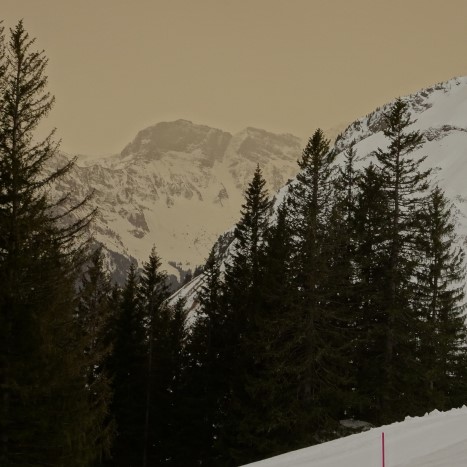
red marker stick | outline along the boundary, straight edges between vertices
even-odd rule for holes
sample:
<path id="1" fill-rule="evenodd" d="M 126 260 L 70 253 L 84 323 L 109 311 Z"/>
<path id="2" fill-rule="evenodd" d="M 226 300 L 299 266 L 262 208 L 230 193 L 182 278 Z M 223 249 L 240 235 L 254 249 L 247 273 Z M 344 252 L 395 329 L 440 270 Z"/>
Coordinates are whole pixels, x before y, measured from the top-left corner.
<path id="1" fill-rule="evenodd" d="M 381 437 L 382 443 L 382 467 L 385 467 L 385 436 L 383 431 L 382 433 L 382 439 Z"/>

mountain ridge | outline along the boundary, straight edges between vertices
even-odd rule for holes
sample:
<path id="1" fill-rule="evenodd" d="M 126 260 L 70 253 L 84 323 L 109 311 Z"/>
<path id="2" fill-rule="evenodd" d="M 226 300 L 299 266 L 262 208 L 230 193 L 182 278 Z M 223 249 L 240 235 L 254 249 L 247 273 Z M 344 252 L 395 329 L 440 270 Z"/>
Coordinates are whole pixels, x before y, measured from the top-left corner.
<path id="1" fill-rule="evenodd" d="M 154 244 L 163 261 L 163 267 L 181 283 L 185 272 L 203 264 L 213 242 L 237 220 L 243 200 L 243 193 L 257 164 L 262 166 L 272 194 L 298 172 L 297 161 L 303 144 L 299 138 L 289 134 L 276 134 L 260 129 L 249 127 L 235 134 L 182 119 L 171 122 L 160 122 L 139 131 L 120 153 L 102 158 L 80 156 L 73 170 L 50 190 L 55 199 L 71 192 L 73 201 L 77 201 L 93 190 L 95 195 L 88 208 L 99 208 L 99 212 L 90 232 L 107 253 L 107 263 L 117 281 L 122 282 L 130 261 L 136 261 L 140 267 Z M 54 165 L 63 165 L 67 157 L 60 154 Z"/>
<path id="2" fill-rule="evenodd" d="M 409 104 L 409 109 L 415 122 L 411 126 L 411 130 L 421 130 L 425 136 L 425 143 L 414 154 L 415 159 L 427 155 L 422 167 L 434 169 L 432 181 L 444 189 L 449 199 L 454 203 L 458 216 L 458 231 L 461 243 L 467 244 L 467 171 L 467 77 L 456 77 L 423 89 L 401 98 Z M 396 100 L 393 100 L 351 123 L 345 130 L 336 137 L 334 148 L 336 152 L 336 165 L 343 161 L 344 151 L 354 142 L 358 163 L 362 167 L 372 159 L 371 153 L 379 147 L 384 148 L 387 143 L 383 133 L 384 127 L 383 115 Z M 195 279 L 173 295 L 172 301 L 183 296 L 187 301 L 187 310 L 194 311 L 197 307 L 196 294 L 202 283 L 202 276 Z M 278 206 L 287 195 L 288 186 L 293 180 L 275 194 L 273 213 L 277 212 Z M 232 242 L 228 245 L 222 248 L 224 262 L 233 252 L 236 245 Z M 220 243 L 225 244 L 225 237 L 220 237 Z M 274 221 L 274 213 L 270 221 Z"/>

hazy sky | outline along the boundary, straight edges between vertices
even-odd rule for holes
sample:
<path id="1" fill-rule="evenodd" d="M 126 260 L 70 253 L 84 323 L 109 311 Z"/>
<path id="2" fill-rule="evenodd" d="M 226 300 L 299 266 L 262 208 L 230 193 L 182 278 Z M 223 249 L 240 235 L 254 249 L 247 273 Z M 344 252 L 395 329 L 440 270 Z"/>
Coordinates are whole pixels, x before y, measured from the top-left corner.
<path id="1" fill-rule="evenodd" d="M 87 154 L 107 154 L 119 152 L 143 128 L 158 122 L 183 118 L 235 132 L 249 126 L 306 137 L 318 127 L 326 128 L 358 118 L 391 99 L 436 82 L 467 74 L 467 0 L 88 0 L 1 0 L 0 16 L 9 28 L 23 17 L 26 29 L 49 58 L 49 89 L 56 97 L 56 104 L 46 123 L 47 128 L 57 127 L 63 151 Z"/>

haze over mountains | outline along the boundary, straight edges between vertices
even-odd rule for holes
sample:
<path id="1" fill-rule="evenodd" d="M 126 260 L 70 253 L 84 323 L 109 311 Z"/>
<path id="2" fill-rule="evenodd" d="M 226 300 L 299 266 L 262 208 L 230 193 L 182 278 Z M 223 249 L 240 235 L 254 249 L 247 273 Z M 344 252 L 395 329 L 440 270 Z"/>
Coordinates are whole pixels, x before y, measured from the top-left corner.
<path id="1" fill-rule="evenodd" d="M 280 135 L 249 127 L 234 135 L 221 130 L 183 120 L 163 122 L 142 130 L 118 155 L 102 158 L 80 156 L 74 169 L 54 187 L 57 197 L 69 191 L 77 201 L 94 189 L 91 207 L 99 207 L 98 216 L 92 228 L 94 237 L 109 251 L 110 265 L 116 279 L 122 279 L 131 258 L 137 260 L 139 265 L 146 260 L 154 244 L 168 272 L 183 281 L 184 272 L 203 263 L 218 236 L 235 224 L 238 219 L 245 189 L 257 164 L 262 167 L 271 195 L 298 172 L 297 160 L 302 148 L 302 140 L 290 134 Z"/>
<path id="2" fill-rule="evenodd" d="M 238 220 L 244 191 L 257 164 L 261 165 L 271 196 L 298 173 L 297 161 L 304 143 L 300 138 L 289 134 L 276 134 L 253 128 L 247 128 L 236 134 L 183 120 L 162 122 L 144 129 L 118 154 L 102 158 L 79 156 L 75 169 L 54 187 L 56 197 L 70 191 L 76 202 L 94 189 L 91 207 L 98 207 L 99 211 L 92 233 L 108 252 L 109 264 L 115 279 L 122 280 L 131 258 L 140 264 L 146 260 L 153 244 L 163 261 L 163 267 L 181 283 L 185 273 L 204 263 L 210 249 L 220 235 L 232 228 Z M 456 78 L 422 90 L 407 97 L 413 116 L 418 121 L 413 127 L 426 132 L 426 142 L 420 151 L 428 156 L 425 165 L 439 168 L 437 176 L 440 184 L 450 198 L 455 199 L 461 213 L 460 222 L 467 216 L 467 189 L 464 181 L 467 176 L 467 102 L 467 78 Z M 388 106 L 384 106 L 354 122 L 345 129 L 343 125 L 326 132 L 333 139 L 337 136 L 336 149 L 342 153 L 352 140 L 357 140 L 357 153 L 363 159 L 379 146 L 384 145 L 381 122 L 382 113 Z M 461 225 L 462 234 L 467 232 L 467 227 Z"/>

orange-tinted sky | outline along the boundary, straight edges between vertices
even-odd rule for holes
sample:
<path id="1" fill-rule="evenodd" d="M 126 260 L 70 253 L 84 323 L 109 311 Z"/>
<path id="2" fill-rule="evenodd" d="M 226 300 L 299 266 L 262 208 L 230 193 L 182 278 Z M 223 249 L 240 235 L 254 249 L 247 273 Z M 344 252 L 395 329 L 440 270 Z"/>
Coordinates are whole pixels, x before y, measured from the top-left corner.
<path id="1" fill-rule="evenodd" d="M 46 122 L 48 128 L 57 127 L 63 151 L 89 154 L 107 154 L 119 152 L 138 130 L 157 122 L 182 118 L 236 132 L 248 125 L 307 137 L 319 126 L 325 128 L 353 120 L 391 99 L 434 83 L 467 73 L 467 0 L 86 0 L 1 0 L 0 16 L 8 28 L 24 17 L 26 29 L 49 58 L 49 89 L 56 97 L 56 106 Z"/>

